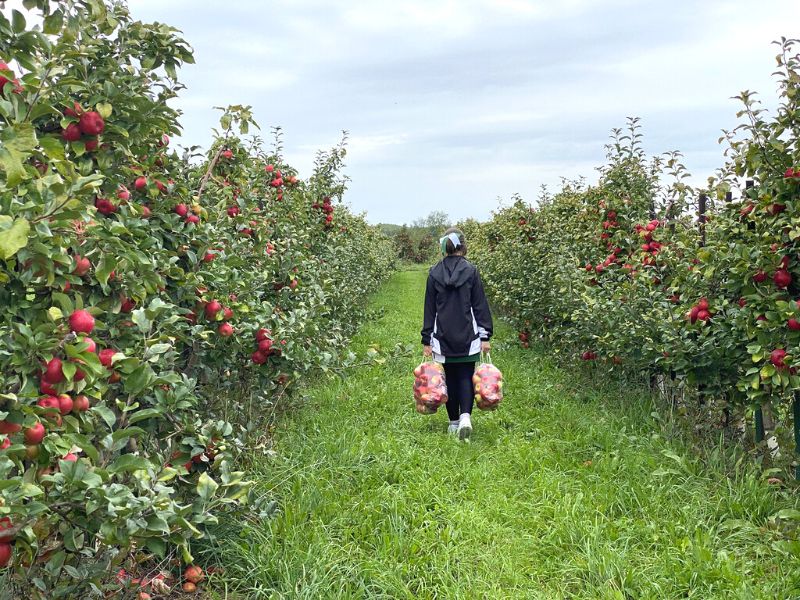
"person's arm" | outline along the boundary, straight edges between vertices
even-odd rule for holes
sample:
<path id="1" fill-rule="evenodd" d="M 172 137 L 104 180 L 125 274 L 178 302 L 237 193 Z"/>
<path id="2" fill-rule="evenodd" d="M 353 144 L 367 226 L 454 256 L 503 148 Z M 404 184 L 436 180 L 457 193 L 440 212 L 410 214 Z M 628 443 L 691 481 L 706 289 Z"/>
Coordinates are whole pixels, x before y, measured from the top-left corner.
<path id="1" fill-rule="evenodd" d="M 433 332 L 436 314 L 436 289 L 432 279 L 429 274 L 427 281 L 424 304 L 424 308 L 423 327 L 421 331 L 421 341 L 424 346 L 430 347 L 431 336 Z"/>
<path id="2" fill-rule="evenodd" d="M 473 313 L 478 327 L 478 331 L 480 338 L 483 343 L 488 343 L 493 334 L 493 320 L 480 276 L 476 268 L 472 284 L 471 295 L 471 301 Z"/>

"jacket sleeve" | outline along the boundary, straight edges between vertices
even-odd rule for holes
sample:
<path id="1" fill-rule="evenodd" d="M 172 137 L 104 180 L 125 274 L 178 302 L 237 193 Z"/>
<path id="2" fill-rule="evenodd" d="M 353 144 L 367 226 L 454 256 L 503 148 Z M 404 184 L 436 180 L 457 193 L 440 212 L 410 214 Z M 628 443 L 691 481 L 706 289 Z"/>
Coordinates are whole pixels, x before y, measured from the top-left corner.
<path id="1" fill-rule="evenodd" d="M 424 310 L 423 327 L 421 331 L 422 345 L 430 345 L 431 337 L 433 331 L 436 315 L 436 292 L 435 285 L 429 273 L 427 281 L 424 304 Z"/>
<path id="2" fill-rule="evenodd" d="M 473 279 L 471 293 L 471 301 L 473 312 L 478 328 L 480 339 L 487 342 L 493 336 L 493 320 L 480 276 L 476 268 Z"/>

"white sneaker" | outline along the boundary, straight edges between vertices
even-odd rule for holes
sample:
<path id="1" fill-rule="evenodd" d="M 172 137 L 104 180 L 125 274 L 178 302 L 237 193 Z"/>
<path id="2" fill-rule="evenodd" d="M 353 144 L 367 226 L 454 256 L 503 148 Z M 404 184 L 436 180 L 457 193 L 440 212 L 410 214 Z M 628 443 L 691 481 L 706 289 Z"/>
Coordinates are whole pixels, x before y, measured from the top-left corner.
<path id="1" fill-rule="evenodd" d="M 456 434 L 458 430 L 459 421 L 450 421 L 448 426 L 447 433 L 450 434 Z"/>
<path id="2" fill-rule="evenodd" d="M 467 441 L 470 436 L 472 431 L 471 418 L 469 413 L 462 413 L 460 417 L 457 429 L 457 432 L 460 440 Z"/>

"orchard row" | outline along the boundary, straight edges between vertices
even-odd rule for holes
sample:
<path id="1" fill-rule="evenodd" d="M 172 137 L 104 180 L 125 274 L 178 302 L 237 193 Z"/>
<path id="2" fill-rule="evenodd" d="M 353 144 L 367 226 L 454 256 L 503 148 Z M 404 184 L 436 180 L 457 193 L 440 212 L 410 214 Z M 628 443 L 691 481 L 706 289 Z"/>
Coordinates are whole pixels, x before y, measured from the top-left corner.
<path id="1" fill-rule="evenodd" d="M 392 251 L 386 239 L 342 204 L 344 146 L 318 154 L 313 175 L 304 180 L 281 158 L 279 135 L 275 151 L 265 151 L 259 137 L 247 137 L 256 126 L 248 107 L 236 106 L 224 111 L 208 154 L 175 152 L 169 138 L 180 132 L 179 115 L 168 103 L 180 91 L 177 68 L 193 59 L 191 49 L 170 26 L 136 22 L 122 4 L 95 0 L 33 1 L 0 22 L 0 427 L 0 588 L 25 598 L 67 598 L 112 595 L 130 585 L 143 594 L 163 594 L 182 585 L 189 592 L 204 578 L 194 560 L 190 542 L 209 534 L 208 526 L 243 510 L 257 516 L 261 501 L 232 462 L 261 436 L 265 418 L 285 389 L 308 373 L 340 361 L 348 337 L 364 316 L 362 299 L 389 273 Z"/>
<path id="2" fill-rule="evenodd" d="M 750 93 L 742 93 L 744 124 L 725 134 L 728 162 L 710 180 L 707 190 L 691 189 L 678 152 L 647 161 L 641 148 L 637 120 L 631 120 L 629 132 L 616 131 L 598 185 L 587 187 L 581 182 L 570 183 L 554 196 L 545 195 L 534 209 L 518 199 L 512 206 L 499 210 L 488 224 L 466 223 L 472 252 L 495 302 L 516 321 L 523 346 L 543 336 L 561 352 L 582 360 L 676 382 L 701 393 L 700 402 L 714 397 L 730 411 L 769 410 L 778 420 L 778 430 L 792 423 L 791 410 L 800 391 L 800 68 L 796 41 L 786 40 L 779 45 L 779 109 L 772 115 L 761 109 Z"/>

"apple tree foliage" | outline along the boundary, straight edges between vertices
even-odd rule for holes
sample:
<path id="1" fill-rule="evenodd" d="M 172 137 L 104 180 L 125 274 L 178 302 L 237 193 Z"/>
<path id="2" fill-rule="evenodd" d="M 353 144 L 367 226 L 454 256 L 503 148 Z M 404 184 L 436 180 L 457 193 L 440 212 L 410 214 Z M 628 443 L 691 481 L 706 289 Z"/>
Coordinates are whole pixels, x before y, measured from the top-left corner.
<path id="1" fill-rule="evenodd" d="M 498 210 L 488 223 L 465 222 L 472 252 L 494 302 L 516 322 L 523 345 L 538 337 L 546 338 L 559 352 L 589 360 L 600 360 L 611 369 L 660 376 L 695 388 L 743 411 L 770 403 L 780 423 L 790 424 L 792 403 L 800 388 L 800 197 L 800 60 L 797 40 L 782 39 L 777 45 L 777 111 L 765 111 L 752 92 L 741 93 L 740 125 L 722 136 L 727 162 L 710 178 L 707 189 L 692 189 L 677 151 L 649 160 L 643 153 L 638 120 L 632 119 L 627 130 L 616 130 L 607 148 L 608 160 L 596 185 L 587 186 L 583 181 L 567 182 L 557 195 L 544 194 L 535 207 L 516 198 L 512 205 Z"/>
<path id="2" fill-rule="evenodd" d="M 302 181 L 280 155 L 280 145 L 266 151 L 248 106 L 225 108 L 208 154 L 191 149 L 179 155 L 170 145 L 169 136 L 180 133 L 179 114 L 169 103 L 182 89 L 176 75 L 182 64 L 193 62 L 192 49 L 172 26 L 136 22 L 123 3 L 98 0 L 24 0 L 24 9 L 0 13 L 0 431 L 0 550 L 14 549 L 8 561 L 0 551 L 2 586 L 23 598 L 99 597 L 129 582 L 108 574 L 137 571 L 144 564 L 192 562 L 191 542 L 208 534 L 207 526 L 244 510 L 257 511 L 251 485 L 233 463 L 259 433 L 259 422 L 275 397 L 311 370 L 327 368 L 341 357 L 348 337 L 364 316 L 364 298 L 393 267 L 390 242 L 342 204 L 344 145 L 319 154 L 311 177 Z M 38 424 L 45 426 L 43 440 L 36 439 Z"/>

